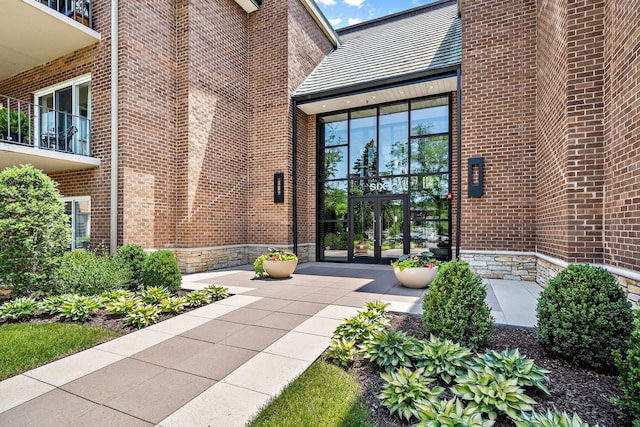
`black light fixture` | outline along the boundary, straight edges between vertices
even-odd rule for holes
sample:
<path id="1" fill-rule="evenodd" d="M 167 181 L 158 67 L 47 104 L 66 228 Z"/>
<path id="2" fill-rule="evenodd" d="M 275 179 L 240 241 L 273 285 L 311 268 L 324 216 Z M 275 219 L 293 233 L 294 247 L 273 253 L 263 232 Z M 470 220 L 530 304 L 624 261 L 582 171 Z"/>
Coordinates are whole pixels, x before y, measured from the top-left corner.
<path id="1" fill-rule="evenodd" d="M 284 203 L 284 173 L 274 173 L 274 179 L 273 183 L 274 187 L 274 203 Z"/>
<path id="2" fill-rule="evenodd" d="M 483 193 L 483 157 L 468 158 L 468 197 L 482 197 Z"/>

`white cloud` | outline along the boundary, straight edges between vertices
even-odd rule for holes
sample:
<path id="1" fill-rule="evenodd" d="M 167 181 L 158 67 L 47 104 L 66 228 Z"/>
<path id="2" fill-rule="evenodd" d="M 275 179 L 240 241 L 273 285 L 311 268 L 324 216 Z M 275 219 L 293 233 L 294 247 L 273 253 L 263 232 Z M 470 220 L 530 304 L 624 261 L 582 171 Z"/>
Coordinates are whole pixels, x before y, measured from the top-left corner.
<path id="1" fill-rule="evenodd" d="M 336 0 L 316 0 L 317 3 L 321 3 L 326 6 L 336 5 Z"/>
<path id="2" fill-rule="evenodd" d="M 342 22 L 342 19 L 338 18 L 334 18 L 336 19 L 329 19 L 329 23 L 334 27 L 338 25 Z"/>
<path id="3" fill-rule="evenodd" d="M 351 6 L 359 8 L 362 7 L 363 4 L 365 0 L 343 0 L 346 5 L 351 7 Z"/>
<path id="4" fill-rule="evenodd" d="M 362 19 L 358 18 L 349 18 L 348 21 L 348 25 L 354 25 L 359 23 L 362 22 Z"/>

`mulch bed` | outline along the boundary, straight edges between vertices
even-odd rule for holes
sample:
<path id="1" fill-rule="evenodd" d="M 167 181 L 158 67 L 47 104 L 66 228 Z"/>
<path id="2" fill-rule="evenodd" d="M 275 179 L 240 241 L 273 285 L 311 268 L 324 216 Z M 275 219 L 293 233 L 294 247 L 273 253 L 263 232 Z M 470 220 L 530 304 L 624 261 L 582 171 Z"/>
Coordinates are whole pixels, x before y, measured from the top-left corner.
<path id="1" fill-rule="evenodd" d="M 547 356 L 536 340 L 535 331 L 527 329 L 496 327 L 492 335 L 479 351 L 484 352 L 487 348 L 499 351 L 518 348 L 521 354 L 533 359 L 537 365 L 551 371 L 548 375 L 550 379 L 549 388 L 551 395 L 547 395 L 541 391 L 530 389 L 526 393 L 538 403 L 535 407 L 537 412 L 544 413 L 555 406 L 558 410 L 571 414 L 575 412 L 592 427 L 597 424 L 601 427 L 618 427 L 624 425 L 619 419 L 619 411 L 611 402 L 611 398 L 619 393 L 616 377 L 597 373 L 576 368 L 564 361 Z M 358 357 L 349 369 L 357 378 L 370 407 L 374 421 L 381 427 L 394 426 L 403 427 L 415 424 L 415 419 L 410 423 L 390 414 L 377 397 L 381 390 L 384 382 L 380 377 L 380 369 L 367 361 Z M 421 317 L 402 314 L 391 314 L 390 329 L 402 330 L 410 335 L 423 339 L 428 338 L 424 333 L 424 329 Z M 499 418 L 494 427 L 514 427 L 511 421 Z M 443 397 L 450 398 L 452 394 Z"/>

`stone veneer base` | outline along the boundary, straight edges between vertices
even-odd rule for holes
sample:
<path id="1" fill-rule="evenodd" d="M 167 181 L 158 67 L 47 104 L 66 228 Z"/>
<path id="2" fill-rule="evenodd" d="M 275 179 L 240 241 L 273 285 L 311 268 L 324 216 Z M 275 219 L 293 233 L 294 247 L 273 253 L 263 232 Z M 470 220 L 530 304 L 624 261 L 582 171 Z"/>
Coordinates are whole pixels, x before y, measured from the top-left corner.
<path id="1" fill-rule="evenodd" d="M 475 251 L 461 250 L 460 258 L 468 262 L 474 272 L 487 279 L 498 279 L 534 281 L 544 287 L 557 273 L 568 266 L 567 262 L 541 254 L 528 252 Z M 640 273 L 605 265 L 599 265 L 613 274 L 631 302 L 638 306 L 640 305 Z"/>

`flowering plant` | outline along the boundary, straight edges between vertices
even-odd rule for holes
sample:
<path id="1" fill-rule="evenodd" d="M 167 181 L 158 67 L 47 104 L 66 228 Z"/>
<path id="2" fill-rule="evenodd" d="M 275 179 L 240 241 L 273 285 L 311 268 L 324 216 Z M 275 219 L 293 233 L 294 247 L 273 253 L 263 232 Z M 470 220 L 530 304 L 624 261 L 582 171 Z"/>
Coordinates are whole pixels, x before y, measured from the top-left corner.
<path id="1" fill-rule="evenodd" d="M 268 248 L 269 252 L 270 253 L 259 256 L 254 262 L 254 270 L 257 276 L 261 278 L 267 277 L 268 275 L 265 271 L 263 265 L 264 260 L 273 261 L 281 261 L 296 260 L 298 259 L 295 253 L 284 249 Z"/>
<path id="2" fill-rule="evenodd" d="M 426 251 L 419 254 L 415 254 L 403 255 L 398 258 L 398 260 L 390 262 L 393 268 L 397 267 L 401 271 L 406 268 L 432 268 L 440 266 L 441 262 L 438 261 L 433 258 L 433 253 Z"/>

